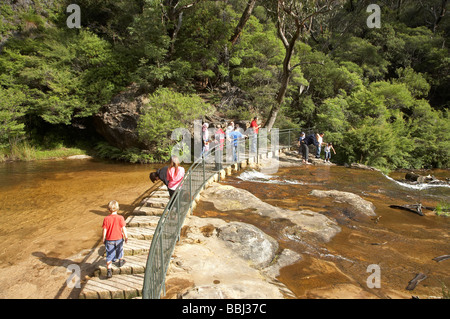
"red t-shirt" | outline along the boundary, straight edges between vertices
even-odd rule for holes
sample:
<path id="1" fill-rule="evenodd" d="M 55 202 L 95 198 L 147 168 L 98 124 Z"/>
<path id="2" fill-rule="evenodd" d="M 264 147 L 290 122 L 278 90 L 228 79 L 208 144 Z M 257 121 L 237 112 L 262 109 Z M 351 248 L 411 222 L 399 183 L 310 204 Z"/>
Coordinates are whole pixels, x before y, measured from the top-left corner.
<path id="1" fill-rule="evenodd" d="M 251 123 L 250 127 L 253 127 L 254 131 L 254 133 L 258 133 L 259 128 L 258 127 L 257 121 L 255 120 L 254 119 Z"/>
<path id="2" fill-rule="evenodd" d="M 121 215 L 115 214 L 111 214 L 104 218 L 102 228 L 107 230 L 105 239 L 108 240 L 118 240 L 123 238 L 122 229 L 125 225 L 125 221 L 123 216 Z"/>

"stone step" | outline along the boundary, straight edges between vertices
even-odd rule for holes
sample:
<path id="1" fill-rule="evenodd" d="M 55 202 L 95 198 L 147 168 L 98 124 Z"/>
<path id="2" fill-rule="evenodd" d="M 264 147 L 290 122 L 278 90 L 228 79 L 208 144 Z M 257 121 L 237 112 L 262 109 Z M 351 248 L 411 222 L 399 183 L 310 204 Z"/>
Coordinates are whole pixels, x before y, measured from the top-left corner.
<path id="1" fill-rule="evenodd" d="M 160 219 L 160 216 L 155 216 L 135 215 L 131 215 L 133 216 L 129 216 L 126 220 L 126 224 L 128 228 L 139 227 L 156 227 Z"/>
<path id="2" fill-rule="evenodd" d="M 163 214 L 164 210 L 164 208 L 158 208 L 152 207 L 140 206 L 138 207 L 137 207 L 133 210 L 132 215 L 139 216 L 160 216 Z"/>
<path id="3" fill-rule="evenodd" d="M 132 239 L 130 238 L 145 240 L 151 240 L 153 237 L 156 227 L 151 227 L 145 226 L 147 227 L 131 227 L 127 228 L 128 239 Z"/>
<path id="4" fill-rule="evenodd" d="M 84 286 L 79 296 L 80 299 L 129 299 L 141 296 L 144 278 L 144 274 L 133 274 L 129 275 L 116 275 L 108 279 L 101 277 L 93 277 Z"/>
<path id="5" fill-rule="evenodd" d="M 165 208 L 170 199 L 166 198 L 157 198 L 149 197 L 142 200 L 141 205 L 142 206 L 157 208 Z"/>
<path id="6" fill-rule="evenodd" d="M 123 259 L 127 262 L 121 267 L 118 267 L 117 262 L 112 264 L 112 271 L 113 275 L 136 274 L 140 274 L 144 273 L 146 266 L 148 255 L 146 254 L 142 254 L 144 255 L 128 256 Z M 100 265 L 94 272 L 94 276 L 106 278 L 107 271 L 106 264 L 106 258 L 103 258 L 103 263 L 102 261 Z"/>
<path id="7" fill-rule="evenodd" d="M 133 238 L 129 238 L 127 242 L 127 243 L 124 244 L 124 256 L 130 256 L 142 254 L 148 254 L 150 248 L 151 242 L 151 240 L 145 240 Z"/>
<path id="8" fill-rule="evenodd" d="M 156 192 L 151 193 L 150 197 L 153 198 L 166 198 L 168 200 L 169 198 L 169 194 L 167 190 L 159 190 L 155 191 Z"/>

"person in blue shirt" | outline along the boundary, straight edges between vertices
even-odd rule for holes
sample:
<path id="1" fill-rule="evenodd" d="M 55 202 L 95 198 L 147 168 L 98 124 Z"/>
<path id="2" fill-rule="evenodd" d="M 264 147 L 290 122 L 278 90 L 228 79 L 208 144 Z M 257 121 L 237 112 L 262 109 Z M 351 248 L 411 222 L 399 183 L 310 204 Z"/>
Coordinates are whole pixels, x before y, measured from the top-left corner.
<path id="1" fill-rule="evenodd" d="M 236 124 L 234 131 L 233 131 L 229 133 L 229 137 L 231 138 L 232 147 L 233 161 L 236 162 L 238 161 L 237 155 L 238 143 L 239 139 L 245 138 L 246 136 L 239 131 L 239 126 L 240 125 Z"/>

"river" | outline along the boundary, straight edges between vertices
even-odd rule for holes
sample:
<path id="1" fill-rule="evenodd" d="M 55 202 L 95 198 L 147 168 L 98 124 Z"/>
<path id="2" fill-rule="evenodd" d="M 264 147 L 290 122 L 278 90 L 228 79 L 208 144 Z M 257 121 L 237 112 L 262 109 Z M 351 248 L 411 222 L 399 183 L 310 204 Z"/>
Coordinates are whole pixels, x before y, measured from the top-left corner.
<path id="1" fill-rule="evenodd" d="M 75 262 L 74 256 L 82 251 L 93 249 L 101 242 L 101 227 L 103 219 L 108 213 L 106 208 L 109 201 L 115 199 L 120 203 L 120 213 L 127 213 L 135 208 L 137 199 L 142 198 L 152 185 L 148 177 L 150 171 L 159 165 L 137 165 L 90 160 L 50 160 L 46 161 L 0 163 L 0 239 L 3 244 L 0 250 L 0 298 L 67 298 L 65 290 L 65 278 L 70 274 L 62 267 Z"/>
<path id="2" fill-rule="evenodd" d="M 282 234 L 283 221 L 275 222 L 270 219 L 258 217 L 254 212 L 239 211 L 225 212 L 217 210 L 211 203 L 198 206 L 194 215 L 217 217 L 230 221 L 240 221 L 253 224 L 277 240 L 281 248 L 288 248 L 297 252 L 303 257 L 300 261 L 281 270 L 279 278 L 298 298 L 410 298 L 416 296 L 423 298 L 443 298 L 443 287 L 450 288 L 450 259 L 439 262 L 431 260 L 438 256 L 450 254 L 450 217 L 438 216 L 432 211 L 424 210 L 425 216 L 420 216 L 412 212 L 391 208 L 390 205 L 414 204 L 420 202 L 424 205 L 433 207 L 442 202 L 450 200 L 450 186 L 422 186 L 410 185 L 396 181 L 404 178 L 405 172 L 395 172 L 386 177 L 381 172 L 325 165 L 315 166 L 305 166 L 280 168 L 276 174 L 266 175 L 254 170 L 247 170 L 226 179 L 222 183 L 247 190 L 263 201 L 275 206 L 295 211 L 308 209 L 325 215 L 337 221 L 342 230 L 329 243 L 308 240 L 304 240 L 300 237 L 288 238 Z M 318 198 L 309 194 L 313 189 L 324 190 L 336 190 L 354 193 L 371 202 L 375 205 L 378 218 L 363 218 L 353 215 L 347 204 L 339 204 L 330 199 Z M 410 281 L 421 272 L 427 276 L 412 292 L 405 289 Z M 450 176 L 449 170 L 436 170 L 420 173 L 434 175 L 439 179 L 444 180 Z M 375 274 L 379 280 L 377 285 Z"/>
<path id="3" fill-rule="evenodd" d="M 398 183 L 391 178 L 399 179 L 401 172 L 388 177 L 376 172 L 332 166 L 283 167 L 274 175 L 264 175 L 251 170 L 237 173 L 221 182 L 249 190 L 263 201 L 292 210 L 309 209 L 336 218 L 343 230 L 328 243 L 317 243 L 313 246 L 301 241 L 281 238 L 273 224 L 245 213 L 225 216 L 224 218 L 252 223 L 279 240 L 281 246 L 298 251 L 303 257 L 301 262 L 282 269 L 279 279 L 289 287 L 298 298 L 332 298 L 349 293 L 343 288 L 348 282 L 365 287 L 368 274 L 366 268 L 368 264 L 378 264 L 381 269 L 381 284 L 390 290 L 376 289 L 369 290 L 360 298 L 393 297 L 392 291 L 405 293 L 404 288 L 416 273 L 423 272 L 429 276 L 411 293 L 426 296 L 439 296 L 442 283 L 449 287 L 450 259 L 437 263 L 431 258 L 450 253 L 449 240 L 450 218 L 437 216 L 431 211 L 424 217 L 408 212 L 389 208 L 390 203 L 398 205 L 420 201 L 430 207 L 450 198 L 450 187 L 415 188 Z M 137 165 L 89 160 L 49 160 L 51 161 L 0 163 L 0 239 L 3 244 L 0 250 L 0 298 L 71 298 L 70 292 L 65 289 L 67 274 L 65 267 L 78 260 L 74 257 L 82 251 L 90 251 L 100 243 L 102 219 L 107 215 L 106 204 L 113 199 L 118 200 L 121 213 L 131 212 L 152 185 L 148 178 L 149 172 L 163 165 Z M 339 217 L 345 208 L 328 201 L 312 198 L 308 193 L 313 189 L 334 189 L 352 192 L 374 203 L 379 219 L 377 223 L 371 220 L 362 221 Z M 432 172 L 438 178 L 450 177 L 449 170 L 437 170 Z M 200 216 L 205 213 L 200 204 L 195 213 Z"/>

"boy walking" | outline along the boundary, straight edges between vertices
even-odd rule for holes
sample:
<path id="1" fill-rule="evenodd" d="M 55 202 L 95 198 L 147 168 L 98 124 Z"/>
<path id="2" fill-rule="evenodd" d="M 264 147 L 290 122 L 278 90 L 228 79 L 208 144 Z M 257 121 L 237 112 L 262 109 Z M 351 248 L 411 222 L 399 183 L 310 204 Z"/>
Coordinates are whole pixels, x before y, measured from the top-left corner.
<path id="1" fill-rule="evenodd" d="M 117 201 L 114 200 L 109 202 L 108 209 L 111 214 L 104 218 L 102 227 L 103 229 L 103 233 L 102 242 L 104 242 L 106 249 L 107 278 L 112 278 L 112 262 L 119 259 L 119 267 L 123 266 L 125 262 L 123 258 L 123 246 L 124 240 L 126 244 L 128 238 L 126 229 L 125 225 L 125 221 L 123 216 L 117 214 L 119 209 L 119 205 Z"/>

